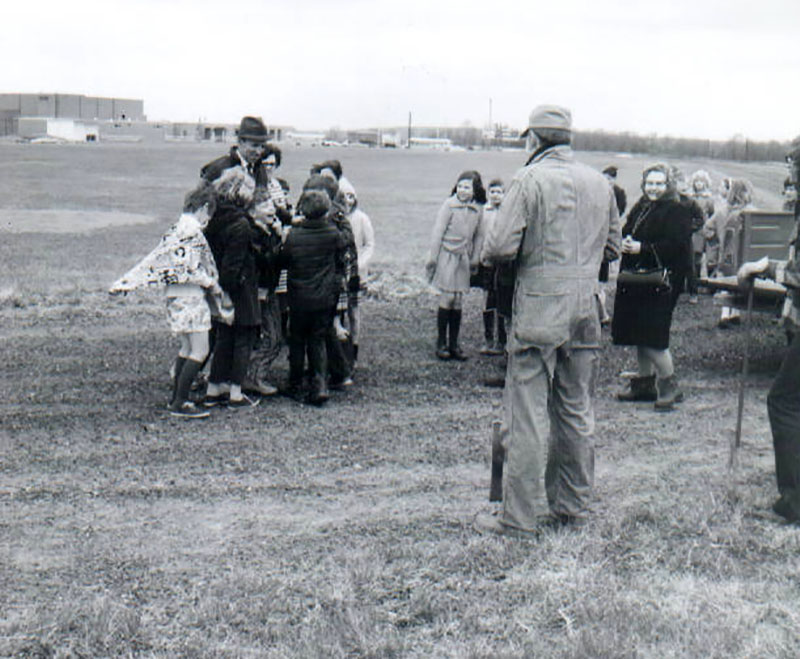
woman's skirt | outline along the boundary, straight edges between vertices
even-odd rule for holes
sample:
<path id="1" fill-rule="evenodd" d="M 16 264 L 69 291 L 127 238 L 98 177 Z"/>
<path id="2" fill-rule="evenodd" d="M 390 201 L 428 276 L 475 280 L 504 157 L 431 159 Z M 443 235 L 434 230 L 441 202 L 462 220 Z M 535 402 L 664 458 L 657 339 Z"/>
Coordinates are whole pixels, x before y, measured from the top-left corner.
<path id="1" fill-rule="evenodd" d="M 661 350 L 668 349 L 673 310 L 678 296 L 671 290 L 667 289 L 657 292 L 652 290 L 644 291 L 618 284 L 615 299 L 612 323 L 612 338 L 615 345 L 641 346 Z"/>

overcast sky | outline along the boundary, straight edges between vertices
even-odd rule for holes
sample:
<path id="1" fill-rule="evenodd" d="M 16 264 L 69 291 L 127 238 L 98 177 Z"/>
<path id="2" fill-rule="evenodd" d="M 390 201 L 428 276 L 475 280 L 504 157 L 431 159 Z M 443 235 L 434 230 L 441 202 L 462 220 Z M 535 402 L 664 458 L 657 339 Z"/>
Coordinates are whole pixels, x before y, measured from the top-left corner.
<path id="1" fill-rule="evenodd" d="M 491 120 L 521 128 L 536 103 L 558 103 L 572 108 L 575 128 L 723 139 L 739 134 L 756 139 L 789 139 L 800 134 L 800 0 L 546 0 L 436 1 L 432 0 L 71 0 L 3 3 L 0 92 L 57 92 L 144 99 L 145 112 L 152 120 L 236 122 L 244 114 L 259 114 L 269 123 L 312 129 L 407 125 L 409 111 L 416 125 L 484 125 Z"/>

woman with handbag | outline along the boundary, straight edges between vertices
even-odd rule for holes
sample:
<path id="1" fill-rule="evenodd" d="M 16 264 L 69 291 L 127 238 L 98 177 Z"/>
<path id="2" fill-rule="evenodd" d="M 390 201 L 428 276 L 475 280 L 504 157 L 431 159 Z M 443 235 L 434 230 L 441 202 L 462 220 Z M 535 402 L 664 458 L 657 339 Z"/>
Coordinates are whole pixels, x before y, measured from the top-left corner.
<path id="1" fill-rule="evenodd" d="M 612 332 L 614 345 L 631 345 L 637 348 L 638 374 L 630 380 L 630 389 L 617 395 L 620 401 L 654 401 L 656 410 L 669 411 L 685 397 L 677 384 L 669 343 L 673 309 L 682 290 L 688 264 L 686 256 L 692 236 L 691 210 L 681 203 L 667 164 L 650 165 L 643 171 L 642 186 L 643 195 L 629 212 L 623 231 L 622 255 L 616 293 Z"/>

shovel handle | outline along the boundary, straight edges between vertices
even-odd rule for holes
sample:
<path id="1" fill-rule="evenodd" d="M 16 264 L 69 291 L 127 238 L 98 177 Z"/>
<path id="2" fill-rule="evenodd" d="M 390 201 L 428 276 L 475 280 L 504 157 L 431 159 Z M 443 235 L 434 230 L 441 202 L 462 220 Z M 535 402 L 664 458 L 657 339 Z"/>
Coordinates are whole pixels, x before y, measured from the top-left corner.
<path id="1" fill-rule="evenodd" d="M 750 286 L 747 299 L 747 308 L 745 320 L 745 342 L 743 356 L 742 369 L 740 377 L 738 400 L 736 428 L 734 438 L 730 448 L 729 463 L 729 469 L 733 469 L 736 465 L 738 449 L 741 447 L 741 436 L 745 391 L 746 381 L 749 374 L 749 358 L 751 331 L 751 324 L 754 293 L 754 286 Z"/>

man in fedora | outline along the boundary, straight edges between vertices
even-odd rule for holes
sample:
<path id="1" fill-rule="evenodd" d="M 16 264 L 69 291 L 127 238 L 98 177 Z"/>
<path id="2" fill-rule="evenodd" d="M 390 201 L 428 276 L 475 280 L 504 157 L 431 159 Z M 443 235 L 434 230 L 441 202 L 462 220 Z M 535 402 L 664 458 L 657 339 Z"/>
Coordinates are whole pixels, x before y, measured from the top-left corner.
<path id="1" fill-rule="evenodd" d="M 239 165 L 246 169 L 255 180 L 256 186 L 265 186 L 267 182 L 267 176 L 261 162 L 268 136 L 267 130 L 261 118 L 250 116 L 244 116 L 241 121 L 237 134 L 237 144 L 231 148 L 229 153 L 205 165 L 201 171 L 201 177 L 207 180 L 212 181 L 219 177 L 224 170 Z"/>
<path id="2" fill-rule="evenodd" d="M 575 161 L 571 146 L 571 111 L 559 106 L 541 105 L 531 111 L 528 128 L 522 133 L 533 153 L 514 178 L 488 236 L 483 252 L 492 262 L 516 261 L 517 274 L 504 401 L 503 444 L 505 451 L 505 476 L 503 484 L 503 509 L 498 516 L 478 515 L 475 519 L 476 531 L 535 539 L 543 529 L 565 524 L 582 525 L 588 515 L 594 472 L 594 435 L 593 384 L 601 334 L 598 306 L 598 273 L 602 260 L 617 258 L 621 239 L 621 229 L 615 196 L 602 173 Z"/>

